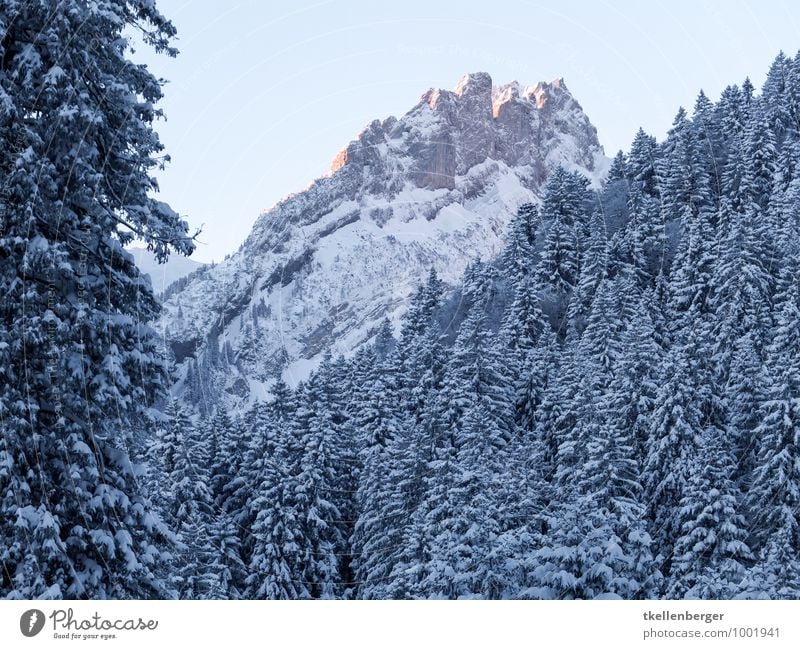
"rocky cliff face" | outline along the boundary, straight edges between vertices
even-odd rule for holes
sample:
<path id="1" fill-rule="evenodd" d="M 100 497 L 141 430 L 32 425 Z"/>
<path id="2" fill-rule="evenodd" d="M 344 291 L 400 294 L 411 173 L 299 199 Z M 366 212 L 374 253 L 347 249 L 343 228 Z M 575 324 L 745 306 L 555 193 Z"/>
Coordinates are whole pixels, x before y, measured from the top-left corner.
<path id="1" fill-rule="evenodd" d="M 333 173 L 349 165 L 359 167 L 370 165 L 373 175 L 392 185 L 390 175 L 397 170 L 384 164 L 389 156 L 395 163 L 404 159 L 402 181 L 411 180 L 417 187 L 454 189 L 457 177 L 466 174 L 469 169 L 489 158 L 514 166 L 530 166 L 536 185 L 541 184 L 549 170 L 558 164 L 580 167 L 591 173 L 596 172 L 597 155 L 601 151 L 595 129 L 561 80 L 524 87 L 516 82 L 495 88 L 488 73 L 464 75 L 453 91 L 431 89 L 423 95 L 419 104 L 400 120 L 373 121 L 350 145 L 337 155 L 332 166 Z"/>
<path id="2" fill-rule="evenodd" d="M 290 382 L 304 378 L 326 351 L 347 354 L 369 339 L 384 316 L 397 323 L 413 290 L 434 266 L 445 282 L 456 283 L 470 258 L 490 258 L 499 252 L 509 218 L 524 201 L 535 201 L 548 173 L 559 165 L 581 171 L 597 183 L 608 167 L 594 127 L 561 80 L 524 87 L 515 82 L 496 88 L 487 73 L 464 75 L 453 91 L 430 89 L 404 117 L 371 122 L 334 160 L 330 173 L 262 214 L 240 249 L 223 263 L 192 274 L 186 286 L 166 300 L 162 324 L 184 376 L 190 367 L 214 374 L 210 391 L 227 399 L 250 399 L 264 396 L 271 380 L 281 371 Z"/>

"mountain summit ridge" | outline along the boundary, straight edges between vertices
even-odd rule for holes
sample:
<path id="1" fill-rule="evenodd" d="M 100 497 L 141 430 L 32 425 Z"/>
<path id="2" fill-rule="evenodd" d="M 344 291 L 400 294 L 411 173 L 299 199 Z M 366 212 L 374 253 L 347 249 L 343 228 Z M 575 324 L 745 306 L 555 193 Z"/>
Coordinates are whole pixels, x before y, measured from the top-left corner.
<path id="1" fill-rule="evenodd" d="M 485 71 L 463 75 L 452 91 L 430 87 L 421 97 L 418 103 L 405 117 L 413 116 L 419 124 L 419 131 L 404 138 L 406 122 L 390 117 L 383 121 L 374 120 L 352 141 L 336 155 L 331 166 L 331 173 L 335 173 L 348 164 L 376 164 L 382 153 L 398 153 L 397 143 L 408 146 L 417 163 L 410 176 L 419 187 L 452 189 L 455 185 L 455 178 L 487 156 L 511 165 L 532 164 L 541 167 L 542 161 L 526 143 L 537 142 L 538 128 L 555 112 L 564 112 L 575 117 L 576 133 L 580 132 L 586 154 L 577 162 L 590 171 L 594 168 L 593 153 L 598 150 L 602 152 L 595 129 L 561 78 L 524 87 L 516 81 L 500 86 L 493 85 L 491 76 Z M 558 132 L 556 124 L 550 124 L 553 129 L 551 136 Z M 545 169 L 536 168 L 539 175 L 547 174 Z M 423 142 L 417 142 L 413 136 L 418 136 Z"/>

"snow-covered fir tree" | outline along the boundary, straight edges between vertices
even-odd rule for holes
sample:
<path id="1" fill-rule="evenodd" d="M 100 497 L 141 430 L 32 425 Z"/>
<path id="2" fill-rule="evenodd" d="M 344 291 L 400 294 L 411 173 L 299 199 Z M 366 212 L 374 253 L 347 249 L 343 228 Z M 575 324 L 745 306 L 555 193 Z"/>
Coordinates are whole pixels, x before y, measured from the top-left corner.
<path id="1" fill-rule="evenodd" d="M 134 457 L 133 431 L 145 427 L 143 416 L 164 398 L 165 368 L 156 338 L 147 325 L 159 312 L 150 287 L 123 246 L 138 238 L 162 261 L 171 250 L 188 255 L 194 247 L 186 225 L 172 209 L 152 196 L 157 187 L 152 172 L 163 163 L 162 147 L 153 129 L 163 88 L 146 67 L 130 63 L 130 35 L 135 32 L 157 52 L 172 55 L 175 29 L 150 0 L 95 3 L 8 0 L 0 5 L 0 197 L 0 288 L 4 297 L 0 311 L 0 415 L 3 443 L 0 453 L 0 562 L 0 596 L 14 598 L 106 598 L 161 597 L 175 595 L 161 571 L 169 562 L 168 533 L 144 493 L 140 458 Z"/>

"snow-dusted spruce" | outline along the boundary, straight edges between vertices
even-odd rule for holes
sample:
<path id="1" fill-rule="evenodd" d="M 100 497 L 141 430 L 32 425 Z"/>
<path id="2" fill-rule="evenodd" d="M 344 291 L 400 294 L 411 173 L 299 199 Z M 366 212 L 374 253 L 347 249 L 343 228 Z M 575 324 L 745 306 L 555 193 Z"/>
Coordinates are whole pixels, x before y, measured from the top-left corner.
<path id="1" fill-rule="evenodd" d="M 211 542 L 217 553 L 219 585 L 223 598 L 239 598 L 244 591 L 246 578 L 245 558 L 242 550 L 243 540 L 247 530 L 239 525 L 239 518 L 249 510 L 240 498 L 241 492 L 237 489 L 244 468 L 243 459 L 247 443 L 242 426 L 227 415 L 221 408 L 208 423 L 204 432 L 208 443 L 209 485 L 215 516 L 210 528 Z"/>
<path id="2" fill-rule="evenodd" d="M 148 70 L 127 60 L 129 35 L 134 32 L 157 51 L 174 55 L 170 42 L 176 31 L 149 0 L 63 2 L 7 0 L 0 5 L 0 203 L 0 376 L 0 424 L 3 438 L 0 461 L 0 596 L 16 598 L 58 597 L 92 598 L 169 596 L 173 593 L 158 577 L 167 557 L 162 541 L 164 528 L 140 489 L 141 470 L 132 454 L 131 433 L 145 410 L 157 404 L 165 388 L 165 372 L 156 339 L 146 324 L 158 317 L 158 306 L 123 245 L 138 238 L 161 260 L 172 250 L 188 255 L 194 247 L 185 223 L 166 205 L 151 196 L 157 188 L 151 173 L 164 159 L 152 124 L 160 115 L 161 84 Z"/>
<path id="3" fill-rule="evenodd" d="M 151 446 L 149 454 L 154 481 L 151 489 L 168 525 L 175 533 L 178 541 L 169 575 L 179 597 L 186 599 L 213 599 L 226 596 L 218 577 L 222 570 L 219 564 L 220 554 L 213 544 L 212 533 L 216 514 L 209 484 L 207 445 L 180 405 L 173 400 L 169 404 L 166 411 L 168 419 Z"/>

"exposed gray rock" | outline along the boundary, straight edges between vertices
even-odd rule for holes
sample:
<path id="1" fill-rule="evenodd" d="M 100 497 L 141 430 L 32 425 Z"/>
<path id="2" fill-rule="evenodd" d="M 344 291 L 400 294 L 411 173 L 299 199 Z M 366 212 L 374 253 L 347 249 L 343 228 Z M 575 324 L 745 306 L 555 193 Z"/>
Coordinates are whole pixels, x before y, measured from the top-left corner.
<path id="1" fill-rule="evenodd" d="M 596 131 L 561 79 L 524 88 L 517 82 L 493 88 L 490 76 L 484 72 L 462 76 L 454 91 L 431 89 L 422 95 L 420 102 L 401 120 L 374 121 L 333 160 L 332 171 L 336 172 L 345 167 L 370 167 L 373 178 L 384 177 L 387 170 L 380 152 L 401 150 L 410 160 L 408 178 L 418 186 L 433 189 L 455 187 L 455 178 L 487 158 L 499 160 L 513 166 L 528 165 L 537 170 L 538 184 L 543 174 L 560 162 L 576 163 L 590 171 L 594 171 L 595 158 L 600 148 Z M 569 151 L 563 150 L 564 139 L 570 139 L 575 146 Z"/>

